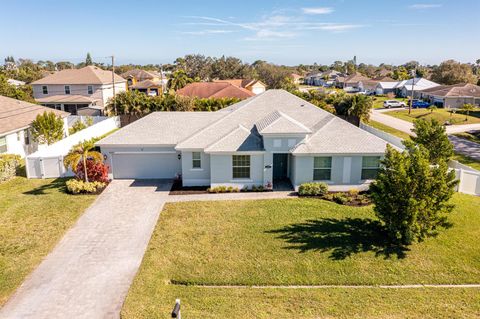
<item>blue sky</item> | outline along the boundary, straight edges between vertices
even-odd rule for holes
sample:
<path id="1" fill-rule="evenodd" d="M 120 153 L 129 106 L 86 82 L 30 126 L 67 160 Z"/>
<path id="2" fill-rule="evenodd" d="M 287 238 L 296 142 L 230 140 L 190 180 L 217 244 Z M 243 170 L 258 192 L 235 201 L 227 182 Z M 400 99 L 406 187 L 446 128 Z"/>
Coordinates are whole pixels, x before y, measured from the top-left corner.
<path id="1" fill-rule="evenodd" d="M 59 1 L 45 0 L 13 0 L 2 1 L 0 13 L 0 57 L 10 55 L 38 60 L 43 59 L 81 61 L 89 51 L 97 62 L 107 62 L 106 56 L 115 54 L 119 63 L 167 63 L 188 53 L 199 53 L 212 56 L 233 55 L 250 62 L 260 59 L 282 64 L 308 64 L 312 63 L 329 64 L 336 60 L 347 60 L 356 55 L 359 62 L 372 63 L 402 63 L 412 60 L 433 64 L 450 58 L 465 62 L 472 62 L 480 58 L 480 0 L 311 0 L 289 1 L 284 0 L 200 1 L 186 0 L 180 1 L 68 0 Z"/>

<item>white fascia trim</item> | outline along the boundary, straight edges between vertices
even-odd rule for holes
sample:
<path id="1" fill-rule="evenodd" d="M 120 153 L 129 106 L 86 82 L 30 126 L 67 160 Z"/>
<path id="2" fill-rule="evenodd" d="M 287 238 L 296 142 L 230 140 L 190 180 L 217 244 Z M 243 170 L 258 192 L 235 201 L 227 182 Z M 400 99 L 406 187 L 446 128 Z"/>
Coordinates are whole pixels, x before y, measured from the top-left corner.
<path id="1" fill-rule="evenodd" d="M 175 147 L 176 144 L 105 144 L 96 142 L 95 145 L 100 147 L 109 148 L 146 148 L 165 147 Z"/>
<path id="2" fill-rule="evenodd" d="M 183 152 L 202 152 L 205 150 L 202 148 L 182 148 L 174 147 L 175 150 Z"/>
<path id="3" fill-rule="evenodd" d="M 206 154 L 217 155 L 259 155 L 264 154 L 267 152 L 265 151 L 245 151 L 227 152 L 218 152 L 213 151 L 215 152 L 205 152 Z"/>
<path id="4" fill-rule="evenodd" d="M 295 153 L 290 153 L 294 156 L 384 156 L 385 154 L 385 152 L 380 152 L 382 153 L 299 153 L 301 154 Z"/>
<path id="5" fill-rule="evenodd" d="M 175 151 L 144 151 L 146 152 L 140 151 L 133 151 L 129 152 L 127 151 L 123 152 L 112 152 L 110 153 L 114 155 L 119 154 L 129 154 L 133 155 L 144 154 L 177 154 L 177 152 Z"/>
<path id="6" fill-rule="evenodd" d="M 6 136 L 12 134 L 22 131 L 29 128 L 31 126 L 24 126 L 26 127 L 17 128 L 14 130 L 3 133 L 0 134 L 0 137 Z"/>
<path id="7" fill-rule="evenodd" d="M 309 133 L 262 133 L 261 135 L 264 137 L 298 137 L 303 138 L 307 135 L 312 133 L 311 132 Z"/>

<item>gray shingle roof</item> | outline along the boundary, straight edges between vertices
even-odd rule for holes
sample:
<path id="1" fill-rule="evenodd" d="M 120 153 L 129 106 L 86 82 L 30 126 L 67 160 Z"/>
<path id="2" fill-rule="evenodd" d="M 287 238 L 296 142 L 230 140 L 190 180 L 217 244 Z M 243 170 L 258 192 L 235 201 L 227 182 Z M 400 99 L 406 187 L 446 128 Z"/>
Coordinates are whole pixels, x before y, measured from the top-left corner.
<path id="1" fill-rule="evenodd" d="M 283 90 L 270 90 L 217 112 L 156 112 L 133 123 L 100 141 L 98 145 L 176 145 L 177 150 L 200 149 L 210 152 L 263 151 L 263 143 L 260 134 L 265 132 L 282 133 L 299 133 L 306 134 L 306 141 L 298 145 L 291 151 L 295 154 L 384 154 L 387 142 L 317 107 L 298 97 Z"/>

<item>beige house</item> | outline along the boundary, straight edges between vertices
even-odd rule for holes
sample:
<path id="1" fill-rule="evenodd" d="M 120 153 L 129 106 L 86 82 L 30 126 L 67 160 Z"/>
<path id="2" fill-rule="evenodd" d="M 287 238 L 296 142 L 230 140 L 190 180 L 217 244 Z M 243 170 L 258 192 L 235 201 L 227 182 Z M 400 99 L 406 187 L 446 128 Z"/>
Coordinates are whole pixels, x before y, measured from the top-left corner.
<path id="1" fill-rule="evenodd" d="M 213 82 L 226 82 L 238 87 L 245 89 L 255 94 L 256 95 L 262 93 L 266 91 L 266 86 L 265 84 L 258 80 L 242 79 L 228 79 L 224 80 L 216 80 Z"/>
<path id="2" fill-rule="evenodd" d="M 156 96 L 163 93 L 166 89 L 168 80 L 167 76 L 165 74 L 155 71 L 146 70 L 138 69 L 132 69 L 120 75 L 127 80 L 127 88 L 130 90 L 134 90 L 145 93 L 151 96 Z"/>
<path id="3" fill-rule="evenodd" d="M 454 85 L 443 85 L 424 90 L 420 93 L 422 99 L 426 100 L 435 105 L 439 107 L 450 108 L 461 108 L 465 104 L 472 104 L 480 107 L 480 86 L 472 84 L 456 84 Z"/>
<path id="4" fill-rule="evenodd" d="M 112 72 L 101 69 L 95 66 L 87 66 L 80 69 L 66 69 L 47 76 L 31 83 L 35 100 L 45 106 L 68 112 L 74 115 L 100 115 L 110 98 L 119 93 L 126 90 L 126 80 L 118 75 L 114 74 L 114 81 L 112 78 Z"/>

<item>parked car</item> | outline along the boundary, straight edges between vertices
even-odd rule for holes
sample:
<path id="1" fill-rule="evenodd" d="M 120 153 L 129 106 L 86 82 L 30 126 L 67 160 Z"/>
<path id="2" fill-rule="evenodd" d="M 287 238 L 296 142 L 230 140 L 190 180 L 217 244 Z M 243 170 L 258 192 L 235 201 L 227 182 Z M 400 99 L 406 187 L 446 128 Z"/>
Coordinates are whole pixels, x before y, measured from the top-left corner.
<path id="1" fill-rule="evenodd" d="M 406 107 L 406 106 L 405 102 L 403 102 L 396 100 L 385 100 L 383 104 L 384 108 L 389 108 L 402 107 Z"/>
<path id="2" fill-rule="evenodd" d="M 414 99 L 412 105 L 413 108 L 428 108 L 431 104 L 429 102 L 421 101 L 423 100 Z"/>

